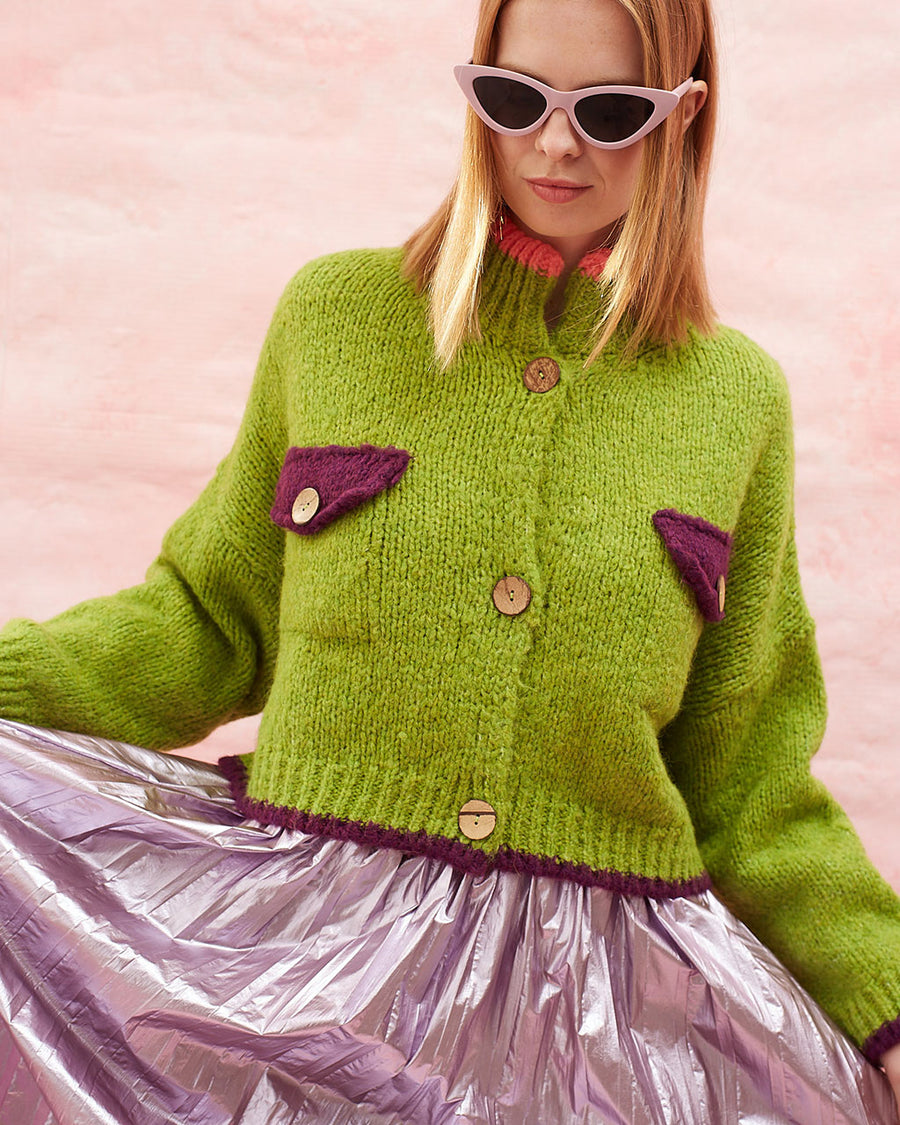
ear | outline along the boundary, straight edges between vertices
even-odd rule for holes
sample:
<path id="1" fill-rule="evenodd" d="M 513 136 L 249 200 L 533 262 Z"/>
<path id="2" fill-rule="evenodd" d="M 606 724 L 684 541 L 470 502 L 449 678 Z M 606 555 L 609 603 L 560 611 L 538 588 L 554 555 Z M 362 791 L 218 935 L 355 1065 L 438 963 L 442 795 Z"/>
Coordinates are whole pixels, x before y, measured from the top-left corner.
<path id="1" fill-rule="evenodd" d="M 708 94 L 708 87 L 706 81 L 696 80 L 681 100 L 683 117 L 682 126 L 683 133 L 687 129 L 706 101 Z"/>

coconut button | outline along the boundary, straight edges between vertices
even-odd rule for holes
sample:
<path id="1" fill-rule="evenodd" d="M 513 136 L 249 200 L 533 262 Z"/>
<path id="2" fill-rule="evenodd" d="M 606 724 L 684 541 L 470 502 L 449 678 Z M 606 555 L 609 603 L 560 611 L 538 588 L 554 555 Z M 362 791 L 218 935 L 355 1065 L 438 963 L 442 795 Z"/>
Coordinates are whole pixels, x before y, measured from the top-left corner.
<path id="1" fill-rule="evenodd" d="M 720 614 L 724 612 L 725 603 L 726 583 L 724 575 L 720 575 L 717 581 L 716 586 L 718 597 L 718 610 Z"/>
<path id="2" fill-rule="evenodd" d="M 303 525 L 311 521 L 320 507 L 320 497 L 315 488 L 307 487 L 298 494 L 293 503 L 291 511 L 291 518 L 296 525 Z"/>
<path id="3" fill-rule="evenodd" d="M 481 840 L 490 836 L 496 826 L 496 813 L 493 807 L 486 801 L 475 799 L 465 802 L 458 815 L 459 828 L 463 835 L 472 840 Z"/>
<path id="4" fill-rule="evenodd" d="M 523 579 L 515 576 L 506 576 L 497 582 L 493 590 L 493 600 L 496 607 L 503 615 L 514 616 L 520 614 L 527 608 L 531 600 L 532 594 L 530 587 Z"/>
<path id="5" fill-rule="evenodd" d="M 530 391 L 537 393 L 543 393 L 555 387 L 559 381 L 560 375 L 560 367 L 556 361 L 548 357 L 543 357 L 530 361 L 523 372 L 523 382 Z"/>

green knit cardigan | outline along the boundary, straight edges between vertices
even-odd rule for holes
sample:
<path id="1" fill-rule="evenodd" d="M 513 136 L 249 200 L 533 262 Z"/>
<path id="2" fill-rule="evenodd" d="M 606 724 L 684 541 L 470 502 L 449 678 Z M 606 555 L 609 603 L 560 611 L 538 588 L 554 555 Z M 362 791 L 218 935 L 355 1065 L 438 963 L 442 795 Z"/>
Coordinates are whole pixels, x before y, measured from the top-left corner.
<path id="1" fill-rule="evenodd" d="M 193 743 L 224 721 L 263 710 L 256 753 L 223 762 L 242 810 L 258 819 L 433 855 L 475 873 L 496 865 L 661 897 L 714 889 L 874 1060 L 900 1037 L 900 902 L 870 864 L 848 820 L 808 768 L 825 728 L 825 700 L 812 623 L 801 593 L 793 535 L 791 419 L 787 383 L 775 362 L 739 332 L 724 328 L 676 348 L 647 347 L 627 362 L 617 340 L 586 370 L 587 335 L 599 312 L 601 257 L 589 255 L 567 281 L 564 316 L 549 331 L 542 312 L 563 265 L 556 252 L 511 226 L 486 252 L 479 309 L 483 339 L 466 344 L 446 374 L 435 363 L 425 300 L 402 275 L 400 249 L 348 251 L 310 262 L 290 283 L 275 313 L 236 444 L 198 500 L 171 528 L 144 584 L 73 608 L 43 625 L 16 619 L 0 633 L 0 715 L 13 719 L 166 749 Z M 494 810 L 466 821 L 459 811 L 474 798 Z"/>

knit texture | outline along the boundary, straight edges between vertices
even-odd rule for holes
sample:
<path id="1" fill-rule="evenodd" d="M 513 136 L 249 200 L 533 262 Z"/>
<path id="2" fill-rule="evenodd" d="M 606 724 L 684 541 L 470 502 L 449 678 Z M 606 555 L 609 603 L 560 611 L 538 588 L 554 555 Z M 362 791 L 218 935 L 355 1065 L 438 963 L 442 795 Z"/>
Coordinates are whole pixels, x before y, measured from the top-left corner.
<path id="1" fill-rule="evenodd" d="M 424 300 L 402 276 L 399 249 L 348 251 L 311 262 L 290 283 L 273 318 L 237 442 L 199 499 L 172 527 L 143 585 L 75 607 L 44 625 L 14 620 L 0 635 L 0 715 L 167 749 L 196 741 L 221 722 L 263 709 L 257 752 L 230 771 L 244 810 L 277 823 L 295 809 L 298 823 L 334 833 L 384 830 L 379 842 L 449 841 L 453 857 L 560 873 L 588 871 L 625 887 L 650 886 L 688 894 L 707 879 L 853 1037 L 885 1050 L 900 1034 L 900 903 L 870 864 L 845 815 L 808 769 L 825 724 L 825 701 L 813 627 L 801 594 L 793 535 L 791 407 L 783 374 L 765 353 L 733 329 L 625 360 L 618 337 L 587 370 L 588 335 L 602 301 L 596 253 L 567 279 L 564 313 L 549 332 L 542 313 L 559 277 L 551 249 L 510 227 L 486 252 L 479 309 L 483 339 L 466 344 L 446 374 L 437 369 Z M 718 532 L 716 559 L 682 535 L 698 569 L 691 581 L 654 519 L 675 512 L 683 529 Z M 461 835 L 457 812 L 474 797 L 496 809 L 496 830 L 481 842 Z M 517 616 L 497 613 L 491 591 L 505 575 L 527 581 L 531 604 Z M 525 365 L 542 356 L 560 364 L 559 384 L 539 395 L 522 384 Z M 309 487 L 334 519 L 295 524 L 291 504 Z M 725 619 L 710 622 L 712 590 L 728 563 Z"/>
<path id="2" fill-rule="evenodd" d="M 494 853 L 469 847 L 467 841 L 434 836 L 422 831 L 402 831 L 374 822 L 362 823 L 330 816 L 322 816 L 287 806 L 274 806 L 268 802 L 255 800 L 247 795 L 248 764 L 241 755 L 220 758 L 220 766 L 240 810 L 249 818 L 297 831 L 330 837 L 376 848 L 391 848 L 408 854 L 429 856 L 467 874 L 480 875 L 495 870 L 525 873 L 566 880 L 584 886 L 599 886 L 620 894 L 664 898 L 696 894 L 710 889 L 711 881 L 707 873 L 682 881 L 669 881 L 611 870 L 598 870 L 582 864 L 526 854 L 503 845 Z"/>

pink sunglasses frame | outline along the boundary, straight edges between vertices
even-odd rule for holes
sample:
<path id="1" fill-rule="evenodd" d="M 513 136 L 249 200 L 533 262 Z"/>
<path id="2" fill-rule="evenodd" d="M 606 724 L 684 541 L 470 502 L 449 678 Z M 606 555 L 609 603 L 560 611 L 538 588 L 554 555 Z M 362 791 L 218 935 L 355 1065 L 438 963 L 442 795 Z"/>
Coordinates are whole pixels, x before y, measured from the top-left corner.
<path id="1" fill-rule="evenodd" d="M 648 134 L 673 112 L 692 85 L 694 79 L 690 77 L 673 91 L 661 90 L 647 87 L 614 85 L 590 87 L 569 91 L 560 91 L 524 74 L 491 66 L 475 65 L 470 63 L 454 66 L 454 75 L 473 110 L 486 125 L 495 132 L 511 136 L 524 135 L 538 130 L 556 108 L 562 108 L 566 113 L 573 128 L 587 143 L 602 149 L 620 149 L 630 146 Z M 653 103 L 653 112 L 644 125 L 629 137 L 621 141 L 605 142 L 594 139 L 581 127 L 574 113 L 575 106 L 582 99 L 599 93 L 630 94 L 641 97 Z M 521 129 L 513 129 L 499 125 L 484 110 L 474 90 L 474 81 L 481 76 L 503 77 L 517 81 L 538 91 L 547 102 L 545 110 L 533 124 Z"/>

